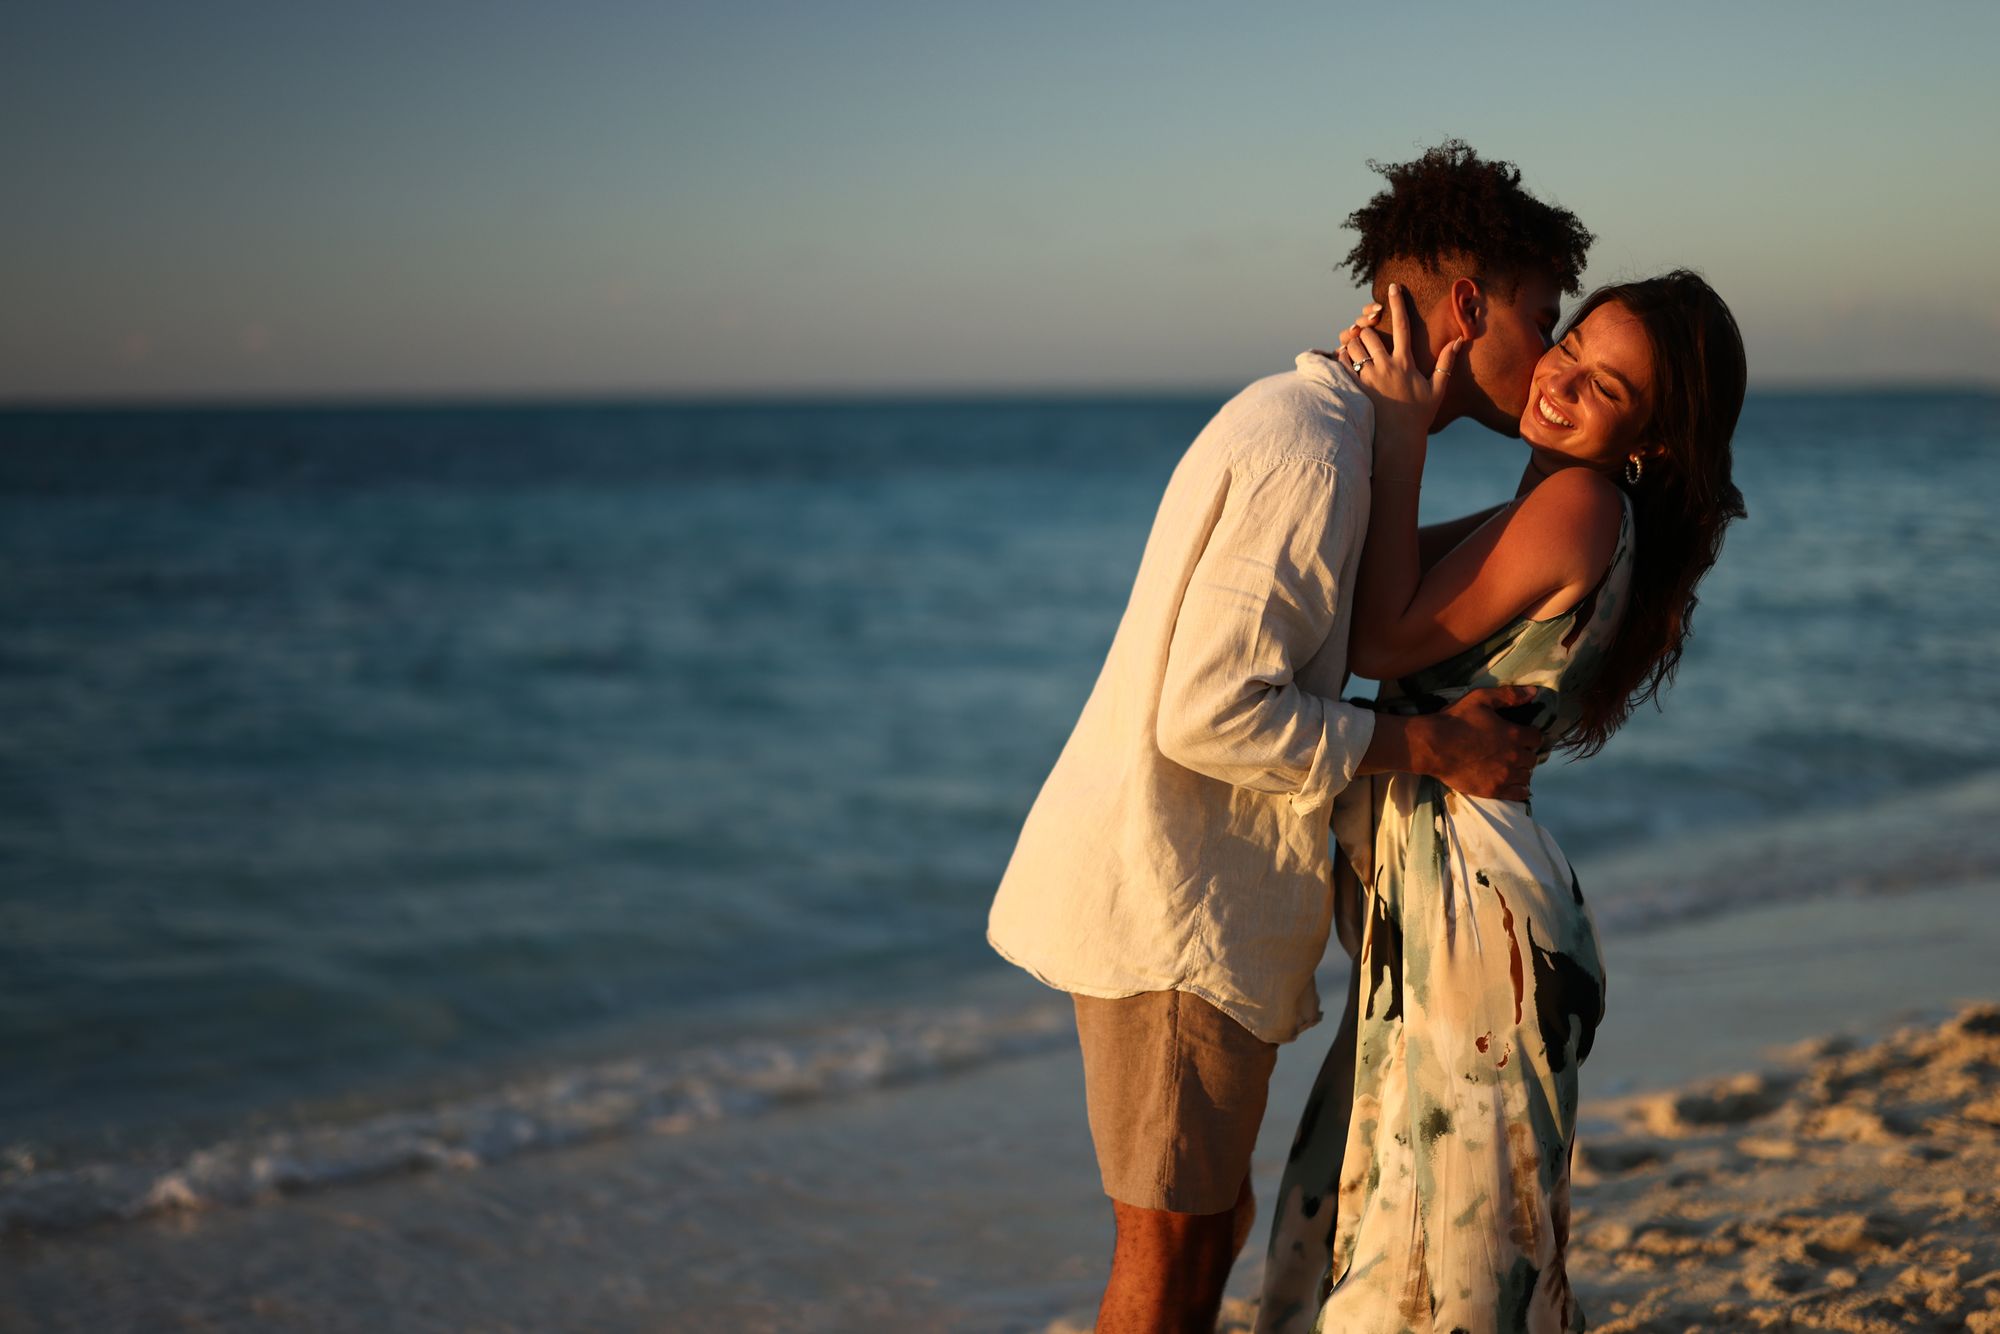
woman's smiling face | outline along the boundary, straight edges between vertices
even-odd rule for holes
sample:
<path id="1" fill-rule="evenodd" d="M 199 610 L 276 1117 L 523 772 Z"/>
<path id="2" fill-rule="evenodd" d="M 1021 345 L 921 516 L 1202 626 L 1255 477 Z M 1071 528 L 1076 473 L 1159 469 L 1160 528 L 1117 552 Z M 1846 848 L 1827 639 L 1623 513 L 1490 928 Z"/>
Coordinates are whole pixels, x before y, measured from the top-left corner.
<path id="1" fill-rule="evenodd" d="M 1528 403 L 1519 423 L 1522 440 L 1537 448 L 1565 456 L 1566 461 L 1614 473 L 1640 444 L 1641 435 L 1651 416 L 1653 392 L 1652 346 L 1643 326 L 1628 310 L 1612 301 L 1592 311 L 1540 359 L 1533 374 Z"/>

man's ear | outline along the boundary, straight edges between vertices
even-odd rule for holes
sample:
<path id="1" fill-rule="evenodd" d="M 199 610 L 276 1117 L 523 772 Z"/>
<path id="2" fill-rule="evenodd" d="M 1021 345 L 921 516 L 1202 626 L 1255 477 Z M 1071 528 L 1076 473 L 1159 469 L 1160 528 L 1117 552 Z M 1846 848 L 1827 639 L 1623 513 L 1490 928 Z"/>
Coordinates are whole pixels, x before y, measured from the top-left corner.
<path id="1" fill-rule="evenodd" d="M 1450 327 L 1454 330 L 1454 336 L 1475 340 L 1484 333 L 1486 322 L 1486 296 L 1478 282 L 1468 277 L 1460 277 L 1453 282 L 1448 293 Z"/>

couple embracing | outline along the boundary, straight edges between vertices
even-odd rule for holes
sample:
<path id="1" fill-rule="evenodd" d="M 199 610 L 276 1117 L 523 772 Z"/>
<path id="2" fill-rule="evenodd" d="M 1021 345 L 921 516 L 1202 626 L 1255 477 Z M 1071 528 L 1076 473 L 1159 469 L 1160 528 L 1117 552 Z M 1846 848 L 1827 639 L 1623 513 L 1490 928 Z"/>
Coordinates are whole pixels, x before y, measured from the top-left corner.
<path id="1" fill-rule="evenodd" d="M 1729 310 L 1703 280 L 1685 270 L 1594 291 L 1555 336 L 1561 295 L 1577 293 L 1591 236 L 1571 213 L 1532 197 L 1515 169 L 1453 141 L 1384 172 L 1389 186 L 1349 219 L 1360 238 L 1347 263 L 1376 296 L 1332 353 L 1310 352 L 1232 398 L 1192 443 L 1167 485 L 1127 606 L 1094 691 L 1030 813 L 991 911 L 988 939 L 1003 956 L 1074 998 L 1091 1133 L 1117 1226 L 1113 1264 L 1098 1316 L 1099 1334 L 1212 1331 L 1229 1271 L 1256 1221 L 1249 1169 L 1277 1050 L 1322 1018 L 1313 976 L 1331 932 L 1351 958 L 1343 1015 L 1297 1127 L 1270 1230 L 1259 1331 L 1564 1331 L 1584 1328 L 1564 1270 L 1578 1073 L 1604 1009 L 1604 969 L 1578 877 L 1528 804 L 1531 770 L 1556 747 L 1587 757 L 1674 675 L 1701 580 L 1741 507 L 1729 450 L 1746 383 L 1744 349 Z M 1416 522 L 1427 435 L 1465 417 L 1528 446 L 1518 492 L 1503 504 L 1427 528 Z M 1383 682 L 1373 702 L 1342 702 L 1349 671 Z"/>

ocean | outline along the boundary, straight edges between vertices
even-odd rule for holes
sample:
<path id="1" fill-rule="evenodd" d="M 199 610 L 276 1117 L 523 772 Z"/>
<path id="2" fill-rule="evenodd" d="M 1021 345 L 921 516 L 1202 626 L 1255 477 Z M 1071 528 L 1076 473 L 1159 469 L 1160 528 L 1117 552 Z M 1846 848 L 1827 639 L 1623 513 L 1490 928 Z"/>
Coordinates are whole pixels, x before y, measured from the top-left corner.
<path id="1" fill-rule="evenodd" d="M 638 1134 L 677 1134 L 1069 1042 L 1063 1009 L 1019 1004 L 1014 974 L 984 946 L 984 914 L 1022 818 L 1088 692 L 1120 614 L 1159 494 L 1180 453 L 1226 394 L 1172 397 L 0 413 L 0 1228 L 42 1232 L 438 1167 L 470 1169 L 538 1148 Z M 1999 395 L 1918 393 L 1752 395 L 1735 446 L 1748 511 L 1706 584 L 1679 682 L 1590 761 L 1543 768 L 1534 806 L 1573 857 L 1607 937 L 1786 898 L 1907 891 L 1935 879 L 2000 872 L 2000 657 Z M 1427 518 L 1467 512 L 1512 494 L 1520 446 L 1465 426 L 1436 439 L 1425 486 Z"/>

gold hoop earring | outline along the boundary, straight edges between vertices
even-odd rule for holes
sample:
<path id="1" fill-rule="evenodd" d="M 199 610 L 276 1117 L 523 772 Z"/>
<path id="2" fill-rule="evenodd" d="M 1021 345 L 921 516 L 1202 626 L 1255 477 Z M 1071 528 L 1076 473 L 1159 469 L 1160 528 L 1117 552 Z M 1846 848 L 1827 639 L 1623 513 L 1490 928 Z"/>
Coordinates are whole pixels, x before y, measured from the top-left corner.
<path id="1" fill-rule="evenodd" d="M 1636 452 L 1629 456 L 1624 471 L 1625 480 L 1631 485 L 1637 485 L 1641 480 L 1643 473 L 1643 461 L 1640 455 Z"/>

